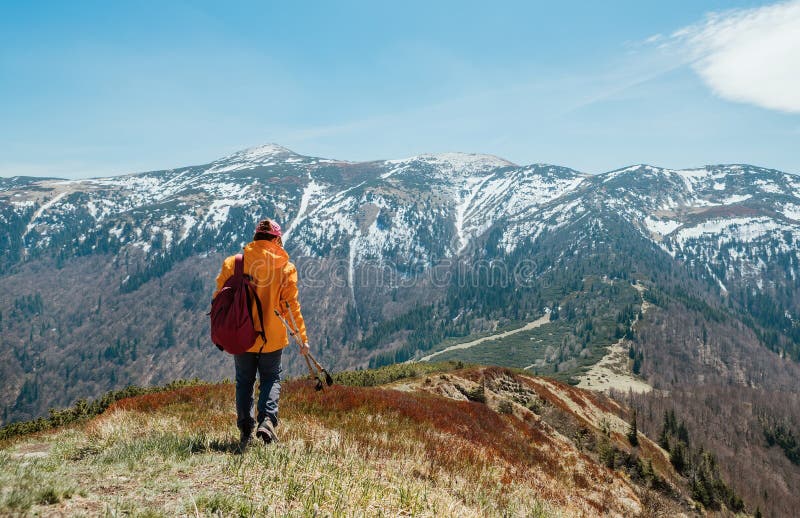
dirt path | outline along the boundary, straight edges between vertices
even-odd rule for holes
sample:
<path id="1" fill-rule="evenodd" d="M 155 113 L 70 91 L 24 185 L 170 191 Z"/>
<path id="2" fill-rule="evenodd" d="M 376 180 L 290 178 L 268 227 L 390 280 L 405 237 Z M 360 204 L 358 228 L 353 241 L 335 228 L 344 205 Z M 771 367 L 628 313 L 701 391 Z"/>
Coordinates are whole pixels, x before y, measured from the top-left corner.
<path id="1" fill-rule="evenodd" d="M 418 361 L 429 361 L 433 358 L 446 352 L 454 350 L 468 349 L 484 342 L 498 339 L 532 329 L 539 327 L 550 322 L 550 315 L 548 313 L 536 320 L 528 323 L 517 329 L 496 334 L 485 337 L 468 342 L 457 344 L 446 348 L 423 357 Z"/>
<path id="2" fill-rule="evenodd" d="M 634 376 L 629 367 L 628 351 L 623 338 L 616 343 L 609 347 L 607 354 L 584 375 L 580 377 L 578 388 L 607 392 L 612 389 L 623 391 L 648 392 L 654 389 L 642 379 Z M 641 310 L 644 315 L 652 305 L 642 296 Z M 637 284 L 634 288 L 642 294 L 646 288 Z"/>
<path id="3" fill-rule="evenodd" d="M 611 389 L 623 391 L 648 392 L 653 388 L 643 380 L 633 375 L 628 366 L 628 356 L 627 349 L 621 340 L 608 348 L 607 354 L 584 375 L 579 380 L 578 388 L 607 392 Z"/>

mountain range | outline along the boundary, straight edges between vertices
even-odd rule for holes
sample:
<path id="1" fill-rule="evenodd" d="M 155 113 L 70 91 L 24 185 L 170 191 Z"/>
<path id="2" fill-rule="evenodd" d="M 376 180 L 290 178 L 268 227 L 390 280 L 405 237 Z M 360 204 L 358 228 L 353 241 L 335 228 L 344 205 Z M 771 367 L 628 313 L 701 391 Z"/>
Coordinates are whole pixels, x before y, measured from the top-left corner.
<path id="1" fill-rule="evenodd" d="M 798 255 L 800 232 L 800 176 L 750 165 L 714 165 L 680 171 L 642 164 L 594 175 L 548 164 L 517 165 L 496 156 L 460 153 L 426 154 L 400 160 L 353 162 L 304 156 L 272 144 L 241 151 L 204 165 L 104 178 L 69 180 L 19 177 L 0 179 L 0 401 L 3 423 L 26 419 L 127 384 L 160 384 L 181 377 L 232 377 L 232 362 L 209 343 L 206 313 L 222 259 L 250 240 L 257 220 L 271 216 L 283 224 L 285 245 L 300 270 L 301 298 L 313 348 L 334 369 L 366 368 L 430 357 L 514 367 L 570 383 L 589 383 L 589 376 L 614 347 L 623 351 L 615 369 L 653 390 L 635 404 L 662 409 L 667 393 L 698 436 L 711 404 L 696 397 L 703 389 L 744 405 L 740 418 L 748 430 L 734 435 L 768 458 L 779 478 L 762 480 L 743 495 L 769 505 L 769 492 L 797 486 L 800 474 L 788 451 L 752 438 L 752 430 L 800 430 L 798 412 L 785 405 L 800 393 L 800 313 Z M 723 473 L 743 472 L 735 451 L 719 450 Z M 731 446 L 732 435 L 709 433 L 708 447 Z M 286 354 L 286 369 L 295 375 L 303 372 L 296 354 Z"/>

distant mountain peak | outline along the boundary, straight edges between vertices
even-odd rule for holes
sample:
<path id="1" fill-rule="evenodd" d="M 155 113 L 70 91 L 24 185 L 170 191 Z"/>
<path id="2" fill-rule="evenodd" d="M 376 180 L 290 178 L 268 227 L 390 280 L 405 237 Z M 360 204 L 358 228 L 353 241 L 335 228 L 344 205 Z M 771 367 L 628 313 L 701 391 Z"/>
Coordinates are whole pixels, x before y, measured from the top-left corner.
<path id="1" fill-rule="evenodd" d="M 287 148 L 274 143 L 269 143 L 244 149 L 222 158 L 217 161 L 242 160 L 248 160 L 255 161 L 266 158 L 293 156 L 298 156 L 298 154 Z"/>
<path id="2" fill-rule="evenodd" d="M 389 160 L 386 163 L 397 166 L 401 166 L 414 163 L 425 163 L 436 167 L 445 173 L 452 174 L 472 174 L 486 171 L 502 167 L 517 167 L 517 165 L 509 161 L 494 155 L 473 153 L 453 152 L 447 152 L 443 153 L 427 153 L 414 156 L 403 159 Z"/>
<path id="3" fill-rule="evenodd" d="M 206 172 L 211 173 L 219 173 L 252 168 L 260 166 L 270 165 L 276 162 L 294 159 L 298 161 L 302 160 L 300 155 L 285 147 L 272 143 L 268 143 L 263 145 L 247 148 L 236 152 L 221 158 L 211 163 L 212 167 Z"/>
<path id="4" fill-rule="evenodd" d="M 668 169 L 647 164 L 639 163 L 605 173 L 602 174 L 606 174 L 625 173 L 643 170 L 645 171 L 656 172 L 667 171 Z"/>

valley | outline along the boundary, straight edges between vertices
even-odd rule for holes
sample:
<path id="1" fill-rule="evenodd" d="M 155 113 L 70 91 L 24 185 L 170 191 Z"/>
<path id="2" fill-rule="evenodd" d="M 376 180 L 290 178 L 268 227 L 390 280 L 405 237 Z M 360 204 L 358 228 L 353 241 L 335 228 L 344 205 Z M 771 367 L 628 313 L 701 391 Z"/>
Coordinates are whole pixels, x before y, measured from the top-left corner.
<path id="1" fill-rule="evenodd" d="M 547 164 L 518 165 L 497 157 L 464 153 L 427 154 L 404 159 L 355 162 L 303 156 L 273 144 L 241 151 L 207 164 L 114 177 L 77 180 L 10 178 L 0 183 L 0 401 L 2 424 L 24 421 L 131 384 L 158 385 L 183 377 L 222 380 L 233 376 L 231 361 L 208 342 L 207 312 L 221 260 L 250 240 L 257 219 L 273 216 L 287 229 L 286 246 L 300 272 L 300 296 L 314 350 L 333 370 L 364 369 L 426 359 L 500 366 L 608 392 L 639 410 L 643 427 L 658 435 L 662 408 L 671 407 L 684 419 L 694 440 L 718 453 L 720 471 L 748 503 L 778 516 L 799 503 L 789 490 L 799 470 L 775 439 L 775 433 L 800 435 L 800 419 L 787 403 L 800 394 L 800 283 L 798 267 L 800 181 L 796 175 L 746 164 L 713 165 L 681 171 L 641 164 L 595 175 Z M 714 394 L 715 401 L 749 401 L 756 405 L 746 414 L 747 434 L 732 425 L 707 432 L 703 418 L 715 405 L 703 394 Z M 756 472 L 763 482 L 748 486 L 738 474 L 752 471 L 746 456 L 729 454 L 733 450 L 773 459 L 778 475 Z M 304 368 L 296 354 L 285 358 L 286 373 L 299 376 Z"/>

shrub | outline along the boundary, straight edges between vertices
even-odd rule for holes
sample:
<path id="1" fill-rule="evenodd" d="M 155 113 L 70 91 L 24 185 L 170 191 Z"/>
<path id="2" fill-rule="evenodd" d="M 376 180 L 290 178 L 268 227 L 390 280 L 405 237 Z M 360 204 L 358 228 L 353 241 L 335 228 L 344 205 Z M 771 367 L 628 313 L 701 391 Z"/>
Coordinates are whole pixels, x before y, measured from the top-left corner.
<path id="1" fill-rule="evenodd" d="M 513 405 L 510 401 L 506 400 L 504 400 L 499 403 L 498 408 L 498 412 L 502 414 L 512 414 L 513 412 Z"/>
<path id="2" fill-rule="evenodd" d="M 479 383 L 474 389 L 470 390 L 466 390 L 459 386 L 459 390 L 466 396 L 468 400 L 475 402 L 482 403 L 486 403 L 486 399 L 485 390 L 483 383 Z"/>
<path id="3" fill-rule="evenodd" d="M 403 379 L 413 378 L 437 372 L 445 372 L 463 368 L 463 362 L 449 361 L 436 363 L 422 362 L 390 365 L 374 369 L 368 370 L 345 371 L 334 374 L 334 382 L 341 385 L 366 387 L 382 385 Z"/>

